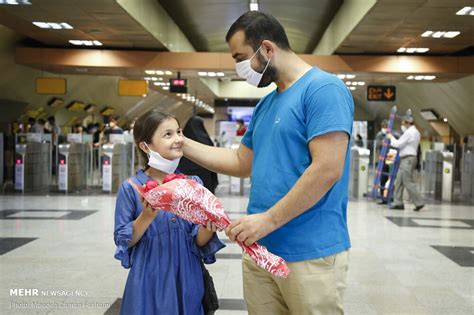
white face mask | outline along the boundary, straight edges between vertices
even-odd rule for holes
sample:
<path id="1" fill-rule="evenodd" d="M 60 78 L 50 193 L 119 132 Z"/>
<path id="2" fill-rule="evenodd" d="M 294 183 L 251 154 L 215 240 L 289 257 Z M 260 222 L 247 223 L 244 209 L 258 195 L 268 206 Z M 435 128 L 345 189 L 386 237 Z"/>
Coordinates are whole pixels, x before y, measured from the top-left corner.
<path id="1" fill-rule="evenodd" d="M 151 167 L 159 170 L 169 174 L 174 173 L 179 164 L 180 158 L 175 159 L 173 160 L 169 160 L 163 157 L 157 152 L 151 150 L 146 143 L 144 143 L 147 148 L 150 151 L 147 154 L 149 158 L 148 165 Z"/>
<path id="2" fill-rule="evenodd" d="M 381 130 L 383 134 L 386 134 L 387 132 L 387 128 L 382 128 Z"/>
<path id="3" fill-rule="evenodd" d="M 407 129 L 407 127 L 403 125 L 401 127 L 402 132 L 405 132 Z"/>
<path id="4" fill-rule="evenodd" d="M 261 45 L 258 50 L 253 54 L 251 58 L 237 63 L 235 65 L 236 71 L 239 77 L 240 77 L 247 80 L 245 81 L 251 85 L 258 87 L 259 84 L 271 60 L 271 57 L 268 61 L 262 73 L 259 73 L 252 68 L 251 65 L 251 61 L 256 54 L 257 54 L 261 47 Z"/>

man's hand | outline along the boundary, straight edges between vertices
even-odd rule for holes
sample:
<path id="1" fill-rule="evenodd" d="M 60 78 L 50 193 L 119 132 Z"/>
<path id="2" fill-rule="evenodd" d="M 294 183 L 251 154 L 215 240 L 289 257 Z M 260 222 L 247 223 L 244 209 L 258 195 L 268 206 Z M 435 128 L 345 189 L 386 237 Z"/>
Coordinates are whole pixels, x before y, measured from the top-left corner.
<path id="1" fill-rule="evenodd" d="M 392 133 L 388 133 L 386 136 L 387 138 L 391 140 L 394 136 L 393 135 Z"/>
<path id="2" fill-rule="evenodd" d="M 239 241 L 243 243 L 248 246 L 259 240 L 275 230 L 277 227 L 272 220 L 270 215 L 266 212 L 262 213 L 244 216 L 232 222 L 225 230 L 226 235 L 233 241 Z"/>

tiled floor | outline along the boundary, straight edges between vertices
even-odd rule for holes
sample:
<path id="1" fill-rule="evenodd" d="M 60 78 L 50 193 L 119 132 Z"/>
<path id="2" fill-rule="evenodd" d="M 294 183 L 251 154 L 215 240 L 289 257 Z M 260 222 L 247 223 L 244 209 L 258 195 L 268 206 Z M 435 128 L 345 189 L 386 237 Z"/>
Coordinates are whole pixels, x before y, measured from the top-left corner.
<path id="1" fill-rule="evenodd" d="M 115 248 L 112 237 L 115 197 L 101 195 L 84 196 L 31 196 L 9 195 L 0 197 L 0 267 L 0 314 L 117 314 L 127 273 L 113 257 Z M 346 314 L 474 314 L 474 210 L 472 206 L 441 204 L 429 205 L 419 213 L 410 210 L 400 211 L 391 211 L 370 201 L 351 201 L 349 205 L 349 222 L 352 246 L 345 299 Z M 236 245 L 231 243 L 220 253 L 217 263 L 209 266 L 221 301 L 221 309 L 216 314 L 246 314 L 243 301 L 241 277 L 240 250 Z M 230 196 L 222 190 L 218 195 L 233 218 L 239 217 L 246 207 L 247 198 L 238 196 Z M 43 293 L 56 294 L 56 296 L 42 296 Z M 14 289 L 33 289 L 25 291 Z M 39 291 L 36 297 L 34 289 Z"/>

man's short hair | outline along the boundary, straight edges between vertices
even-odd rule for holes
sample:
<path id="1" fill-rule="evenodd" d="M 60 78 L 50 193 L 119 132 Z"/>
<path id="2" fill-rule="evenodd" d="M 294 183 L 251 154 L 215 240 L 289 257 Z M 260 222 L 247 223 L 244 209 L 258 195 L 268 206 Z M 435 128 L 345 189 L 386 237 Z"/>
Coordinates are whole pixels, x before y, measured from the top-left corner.
<path id="1" fill-rule="evenodd" d="M 246 43 L 249 44 L 255 52 L 264 40 L 269 40 L 275 43 L 280 49 L 288 51 L 291 49 L 286 33 L 282 25 L 278 21 L 278 20 L 271 15 L 266 13 L 255 11 L 250 11 L 240 16 L 240 17 L 232 24 L 227 33 L 226 38 L 227 43 L 235 33 L 242 30 L 244 31 Z"/>

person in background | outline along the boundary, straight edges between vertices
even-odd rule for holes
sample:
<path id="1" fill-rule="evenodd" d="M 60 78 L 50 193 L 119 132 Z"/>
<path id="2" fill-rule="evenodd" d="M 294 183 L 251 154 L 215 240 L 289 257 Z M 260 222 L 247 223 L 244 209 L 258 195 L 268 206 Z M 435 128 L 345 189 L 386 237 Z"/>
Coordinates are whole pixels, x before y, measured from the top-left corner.
<path id="1" fill-rule="evenodd" d="M 359 134 L 356 135 L 355 144 L 356 146 L 362 148 L 364 147 L 364 142 L 362 136 Z"/>
<path id="2" fill-rule="evenodd" d="M 36 133 L 44 133 L 45 131 L 45 123 L 46 123 L 44 119 L 38 119 L 35 124 L 31 127 L 31 131 L 29 132 Z"/>
<path id="3" fill-rule="evenodd" d="M 84 128 L 82 124 L 78 123 L 74 125 L 72 133 L 74 133 L 83 134 L 84 130 Z"/>
<path id="4" fill-rule="evenodd" d="M 237 129 L 236 136 L 243 136 L 247 130 L 247 129 L 243 120 L 244 119 L 238 119 L 236 120 L 237 124 Z"/>
<path id="5" fill-rule="evenodd" d="M 411 199 L 415 206 L 414 211 L 419 211 L 424 207 L 424 203 L 413 178 L 414 173 L 417 163 L 417 154 L 420 141 L 420 134 L 414 124 L 414 118 L 410 115 L 406 115 L 402 120 L 402 126 L 401 128 L 403 133 L 399 139 L 397 139 L 391 134 L 386 135 L 390 140 L 390 145 L 395 148 L 399 149 L 399 152 L 401 160 L 396 180 L 394 204 L 389 208 L 393 210 L 404 210 L 403 197 L 403 190 L 406 188 Z"/>
<path id="6" fill-rule="evenodd" d="M 123 129 L 121 128 L 117 125 L 118 117 L 116 116 L 110 116 L 109 119 L 109 129 L 108 127 L 105 131 L 105 135 L 107 136 L 111 134 L 123 134 Z"/>
<path id="7" fill-rule="evenodd" d="M 205 187 L 214 194 L 217 186 L 218 182 L 217 174 L 195 163 L 188 159 L 183 157 L 180 161 L 178 168 L 179 171 L 187 175 L 196 175 L 201 178 L 203 182 Z M 215 146 L 204 126 L 204 122 L 202 118 L 197 116 L 194 116 L 189 119 L 184 128 L 183 131 L 184 136 L 197 142 L 211 146 Z"/>
<path id="8" fill-rule="evenodd" d="M 33 132 L 32 130 L 36 123 L 36 119 L 31 117 L 30 118 L 29 116 L 28 121 L 26 128 L 26 131 L 29 133 Z"/>

